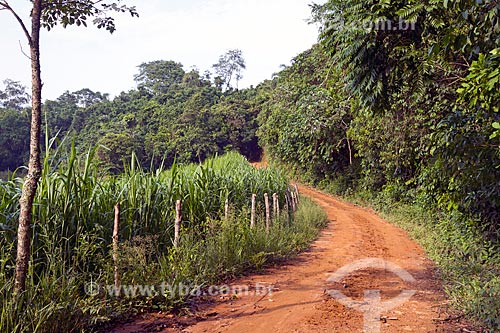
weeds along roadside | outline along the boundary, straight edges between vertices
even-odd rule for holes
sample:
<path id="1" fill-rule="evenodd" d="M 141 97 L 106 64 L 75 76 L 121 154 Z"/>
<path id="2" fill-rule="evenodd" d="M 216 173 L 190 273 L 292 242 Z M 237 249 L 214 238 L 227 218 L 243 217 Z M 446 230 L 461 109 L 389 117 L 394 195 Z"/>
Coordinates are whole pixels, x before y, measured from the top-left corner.
<path id="1" fill-rule="evenodd" d="M 282 172 L 273 168 L 253 169 L 241 155 L 233 153 L 206 161 L 203 165 L 180 166 L 174 165 L 171 169 L 145 173 L 133 159 L 124 174 L 114 176 L 102 174 L 90 150 L 82 159 L 73 148 L 68 158 L 58 158 L 56 154 L 45 160 L 44 173 L 35 202 L 32 247 L 32 259 L 27 290 L 18 303 L 14 304 L 11 297 L 15 250 L 14 246 L 21 181 L 14 176 L 8 181 L 0 183 L 0 299 L 1 305 L 0 332 L 82 332 L 124 314 L 158 308 L 165 309 L 185 304 L 189 297 L 184 294 L 169 291 L 161 295 L 126 297 L 116 298 L 106 292 L 106 286 L 113 285 L 114 266 L 111 255 L 111 246 L 114 205 L 120 201 L 122 209 L 121 221 L 119 266 L 123 285 L 157 285 L 163 282 L 196 286 L 207 285 L 294 255 L 309 245 L 326 221 L 324 213 L 308 199 L 302 199 L 299 208 L 291 220 L 283 208 L 267 233 L 263 221 L 263 193 L 278 193 L 279 203 L 284 204 L 289 182 Z M 178 249 L 172 247 L 175 200 L 183 201 L 181 236 Z M 250 198 L 252 193 L 257 194 L 257 222 L 254 228 L 249 227 Z M 100 288 L 100 292 L 89 294 L 89 283 Z M 230 215 L 224 218 L 224 205 L 228 198 Z"/>
<path id="2" fill-rule="evenodd" d="M 407 231 L 412 238 L 420 244 L 433 262 L 437 265 L 438 273 L 448 297 L 451 301 L 450 308 L 489 332 L 500 332 L 500 238 L 488 240 L 483 231 L 477 229 L 478 220 L 455 211 L 441 211 L 423 204 L 411 193 L 407 194 L 403 200 L 394 198 L 394 187 L 388 186 L 382 192 L 363 191 L 352 184 L 356 183 L 350 174 L 342 175 L 335 179 L 320 179 L 304 171 L 295 165 L 289 165 L 272 159 L 269 164 L 286 172 L 288 177 L 310 185 L 354 203 L 374 209 L 380 216 Z"/>
<path id="3" fill-rule="evenodd" d="M 500 244 L 485 240 L 479 231 L 472 228 L 468 230 L 463 228 L 463 221 L 469 219 L 456 212 L 450 214 L 431 212 L 415 204 L 396 203 L 379 199 L 372 202 L 372 206 L 380 212 L 383 217 L 405 230 L 422 245 L 428 255 L 437 265 L 439 275 L 443 282 L 445 290 L 451 302 L 452 308 L 462 313 L 469 319 L 492 332 L 499 332 L 500 325 Z"/>
<path id="4" fill-rule="evenodd" d="M 398 201 L 391 196 L 390 189 L 377 193 L 345 187 L 345 179 L 320 182 L 319 187 L 327 192 L 342 196 L 345 200 L 375 209 L 385 219 L 407 231 L 414 240 L 421 244 L 429 257 L 436 263 L 439 275 L 444 285 L 445 291 L 451 301 L 451 308 L 457 311 L 476 324 L 492 332 L 500 332 L 500 240 L 486 240 L 483 232 L 475 227 L 479 223 L 472 218 L 456 212 L 445 212 L 420 205 L 417 200 Z"/>

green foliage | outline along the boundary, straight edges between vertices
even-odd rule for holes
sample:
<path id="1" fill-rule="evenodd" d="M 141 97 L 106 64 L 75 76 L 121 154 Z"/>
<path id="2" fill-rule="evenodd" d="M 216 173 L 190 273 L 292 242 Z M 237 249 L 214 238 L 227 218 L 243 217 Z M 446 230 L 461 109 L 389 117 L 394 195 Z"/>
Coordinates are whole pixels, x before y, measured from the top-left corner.
<path id="1" fill-rule="evenodd" d="M 84 160 L 79 158 L 74 147 L 68 159 L 61 159 L 57 150 L 45 160 L 44 173 L 35 202 L 32 247 L 32 257 L 28 286 L 22 296 L 22 307 L 13 303 L 11 298 L 14 267 L 15 224 L 17 220 L 21 178 L 0 183 L 0 274 L 0 328 L 10 332 L 80 332 L 104 323 L 131 309 L 164 308 L 182 304 L 191 296 L 181 292 L 163 294 L 126 296 L 117 298 L 107 292 L 107 286 L 113 286 L 113 264 L 110 249 L 114 204 L 121 202 L 120 259 L 118 265 L 122 273 L 122 285 L 159 285 L 163 282 L 175 285 L 179 283 L 199 288 L 250 269 L 260 269 L 263 264 L 288 257 L 305 248 L 326 220 L 323 211 L 305 199 L 290 224 L 287 209 L 281 209 L 282 215 L 274 218 L 270 233 L 266 232 L 262 217 L 263 193 L 278 193 L 281 206 L 284 202 L 289 182 L 278 169 L 254 169 L 240 154 L 232 153 L 207 161 L 203 164 L 146 172 L 136 166 L 134 158 L 124 174 L 113 176 L 103 174 L 93 159 L 94 151 L 90 151 Z M 182 235 L 179 249 L 172 248 L 175 202 L 182 198 Z M 252 192 L 258 195 L 259 218 L 255 228 L 249 228 L 249 205 Z M 86 294 L 91 281 L 100 287 L 100 293 L 93 296 Z M 224 219 L 224 203 L 228 198 L 230 206 L 230 217 Z"/>
<path id="2" fill-rule="evenodd" d="M 445 13 L 452 17 L 450 24 L 446 26 L 442 34 L 438 35 L 437 43 L 437 47 L 446 51 L 453 52 L 459 52 L 469 59 L 475 59 L 481 53 L 486 54 L 500 44 L 500 9 L 496 1 L 488 0 L 483 1 L 469 0 L 460 0 L 458 1 L 444 1 L 442 5 L 446 11 Z"/>
<path id="3" fill-rule="evenodd" d="M 135 78 L 138 84 L 138 89 L 125 92 L 110 100 L 108 95 L 86 89 L 73 92 L 66 92 L 54 101 L 46 100 L 43 107 L 45 129 L 51 137 L 75 139 L 78 152 L 83 154 L 92 147 L 99 145 L 103 147 L 97 154 L 104 166 L 115 172 L 123 170 L 123 162 L 129 159 L 133 151 L 143 167 L 171 166 L 176 161 L 180 163 L 200 162 L 212 156 L 236 149 L 251 160 L 259 160 L 261 153 L 256 134 L 258 125 L 256 118 L 263 104 L 254 88 L 223 91 L 211 83 L 209 75 L 201 75 L 196 68 L 186 73 L 180 63 L 162 60 L 141 64 Z M 0 165 L 0 170 L 14 169 L 23 165 L 23 156 L 27 156 L 27 147 L 23 143 L 29 141 L 29 133 L 18 128 L 30 128 L 19 124 L 24 121 L 25 115 L 23 111 L 19 111 L 22 116 L 17 119 L 12 117 L 15 113 L 11 110 L 5 110 L 0 117 L 0 128 L 6 128 L 0 134 L 0 151 L 4 158 Z"/>
<path id="4" fill-rule="evenodd" d="M 449 293 L 461 309 L 493 330 L 498 330 L 498 279 L 492 277 L 499 272 L 491 267 L 499 264 L 495 253 L 500 243 L 500 174 L 499 55 L 499 7 L 497 1 L 439 1 L 331 0 L 322 5 L 312 5 L 313 22 L 320 23 L 320 44 L 298 56 L 290 67 L 283 69 L 274 80 L 261 86 L 262 93 L 268 100 L 259 116 L 259 137 L 269 158 L 291 166 L 301 178 L 323 186 L 338 194 L 362 193 L 367 199 L 384 204 L 395 202 L 420 205 L 445 217 L 422 226 L 412 224 L 409 228 L 430 232 L 436 228 L 443 241 L 429 243 L 429 248 L 437 244 L 447 251 L 433 257 L 442 261 L 449 255 L 450 264 L 443 277 L 450 282 Z M 457 275 L 450 268 L 459 267 Z"/>
<path id="5" fill-rule="evenodd" d="M 54 101 L 48 100 L 44 102 L 43 109 L 44 117 L 45 121 L 44 125 L 49 134 L 50 137 L 56 136 L 63 137 L 71 131 L 81 131 L 86 119 L 83 118 L 86 111 L 96 104 L 108 102 L 108 95 L 97 92 L 94 92 L 89 89 L 83 89 L 70 93 L 68 90 Z"/>
<path id="6" fill-rule="evenodd" d="M 321 209 L 306 198 L 302 198 L 299 208 L 295 214 L 292 225 L 288 225 L 288 219 L 284 213 L 279 219 L 273 221 L 273 225 L 268 234 L 264 227 L 264 221 L 260 220 L 257 228 L 250 228 L 248 223 L 241 223 L 242 217 L 237 215 L 221 222 L 209 221 L 209 236 L 202 241 L 196 240 L 191 234 L 181 240 L 182 246 L 175 252 L 176 260 L 170 264 L 173 269 L 170 273 L 173 280 L 186 281 L 193 278 L 193 284 L 212 283 L 232 277 L 245 271 L 260 269 L 266 264 L 282 260 L 297 254 L 307 248 L 312 240 L 317 236 L 319 229 L 325 226 L 326 220 L 325 214 Z"/>
<path id="7" fill-rule="evenodd" d="M 408 82 L 418 83 L 411 86 L 415 91 L 421 88 L 423 79 L 422 74 L 425 61 L 422 57 L 422 46 L 425 42 L 422 35 L 423 31 L 422 20 L 419 15 L 422 11 L 422 6 L 420 2 L 411 6 L 402 1 L 397 2 L 359 0 L 349 1 L 335 1 L 331 0 L 322 6 L 313 6 L 315 20 L 322 23 L 320 38 L 332 58 L 338 72 L 342 74 L 341 79 L 345 83 L 347 92 L 355 94 L 362 108 L 382 109 L 390 104 L 390 94 L 397 91 Z"/>
<path id="8" fill-rule="evenodd" d="M 177 84 L 181 83 L 185 74 L 181 64 L 173 61 L 152 61 L 154 62 L 144 63 L 139 66 L 139 73 L 133 77 L 138 84 L 139 89 L 145 89 L 150 93 L 159 93 L 157 94 L 165 93 L 171 85 Z"/>
<path id="9" fill-rule="evenodd" d="M 4 91 L 0 90 L 0 108 L 10 109 L 20 111 L 29 103 L 31 98 L 29 94 L 26 92 L 26 88 L 18 82 L 8 79 L 3 81 L 5 86 Z"/>
<path id="10" fill-rule="evenodd" d="M 459 93 L 459 102 L 466 104 L 471 109 L 479 112 L 492 119 L 492 126 L 495 131 L 490 135 L 491 143 L 489 144 L 495 145 L 499 148 L 497 152 L 500 152 L 500 145 L 498 140 L 500 133 L 500 126 L 498 122 L 499 118 L 500 104 L 500 48 L 495 48 L 487 54 L 479 54 L 478 59 L 471 64 L 468 75 L 463 81 L 457 92 Z"/>
<path id="11" fill-rule="evenodd" d="M 499 240 L 499 218 L 498 214 L 500 187 L 500 170 L 496 167 L 500 162 L 497 150 L 498 145 L 491 145 L 490 135 L 493 131 L 492 118 L 484 114 L 477 113 L 475 115 L 463 110 L 458 110 L 446 119 L 442 120 L 437 127 L 436 132 L 431 135 L 433 163 L 428 168 L 424 169 L 421 175 L 424 185 L 423 189 L 429 197 L 434 197 L 433 202 L 448 210 L 455 210 L 481 217 L 482 221 L 477 227 L 484 230 L 490 237 Z"/>
<path id="12" fill-rule="evenodd" d="M 23 165 L 29 151 L 29 131 L 30 119 L 27 110 L 4 109 L 0 109 L 0 170 L 14 170 Z"/>
<path id="13" fill-rule="evenodd" d="M 330 0 L 325 5 L 313 5 L 313 21 L 321 23 L 320 41 L 323 48 L 315 47 L 297 59 L 293 66 L 278 74 L 267 111 L 261 114 L 261 141 L 271 157 L 298 166 L 316 181 L 324 179 L 351 179 L 351 186 L 361 186 L 364 190 L 386 192 L 401 200 L 417 200 L 447 210 L 458 210 L 480 219 L 479 228 L 485 230 L 489 236 L 497 239 L 500 184 L 498 180 L 498 116 L 499 85 L 498 78 L 498 6 L 493 2 L 456 1 L 398 2 L 356 0 L 346 2 Z M 356 158 L 350 160 L 361 167 L 346 168 L 346 163 L 333 147 L 344 138 Z M 309 127 L 315 123 L 314 114 L 326 129 L 331 123 L 337 129 L 323 138 L 319 132 L 308 135 Z M 326 96 L 310 92 L 318 89 L 333 92 L 331 100 L 322 104 L 310 96 Z M 342 167 L 330 168 L 333 158 Z M 469 67 L 466 58 L 474 59 Z"/>
<path id="14" fill-rule="evenodd" d="M 0 91 L 0 170 L 15 170 L 20 166 L 22 166 L 29 153 L 29 135 L 30 121 L 29 110 L 24 108 L 30 102 L 30 95 L 26 92 L 26 88 L 18 82 L 12 80 L 4 79 L 5 89 Z"/>
<path id="15" fill-rule="evenodd" d="M 80 1 L 51 0 L 42 2 L 42 14 L 41 16 L 42 26 L 50 30 L 59 24 L 65 28 L 69 25 L 87 26 L 87 20 L 93 17 L 93 24 L 100 28 L 104 28 L 112 33 L 115 29 L 114 17 L 108 15 L 111 12 L 128 12 L 132 17 L 139 16 L 135 8 L 127 6 L 122 4 L 123 0 L 117 0 L 116 2 L 104 3 L 101 1 L 86 0 Z"/>
<path id="16" fill-rule="evenodd" d="M 108 133 L 98 141 L 99 147 L 97 154 L 99 160 L 103 162 L 104 167 L 110 171 L 115 173 L 123 171 L 125 165 L 130 165 L 130 158 L 135 155 L 139 160 L 143 154 L 141 150 L 141 146 L 140 142 L 127 133 Z"/>
<path id="17" fill-rule="evenodd" d="M 157 61 L 139 65 L 138 89 L 122 93 L 111 101 L 104 95 L 85 90 L 63 95 L 56 101 L 46 101 L 47 118 L 50 135 L 74 135 L 79 145 L 73 149 L 75 158 L 100 143 L 102 147 L 96 152 L 101 167 L 115 172 L 125 169 L 126 176 L 111 176 L 101 183 L 101 173 L 94 169 L 91 197 L 79 197 L 79 186 L 65 188 L 69 172 L 65 163 L 53 162 L 61 172 L 49 182 L 54 183 L 51 195 L 73 197 L 88 212 L 98 211 L 89 203 L 94 202 L 111 214 L 114 201 L 123 199 L 128 223 L 126 234 L 132 249 L 138 248 L 133 238 L 153 230 L 172 217 L 172 208 L 165 208 L 159 216 L 151 207 L 172 206 L 174 198 L 182 192 L 186 201 L 186 228 L 193 232 L 184 240 L 193 250 L 184 249 L 185 260 L 173 272 L 167 261 L 180 253 L 170 252 L 161 265 L 167 275 L 177 280 L 187 276 L 215 276 L 209 267 L 230 264 L 238 270 L 247 264 L 258 267 L 272 255 L 260 249 L 274 250 L 259 233 L 232 222 L 218 224 L 221 201 L 242 192 L 230 169 L 219 175 L 210 164 L 184 172 L 180 172 L 176 163 L 200 162 L 211 156 L 235 149 L 252 159 L 259 159 L 263 145 L 268 159 L 290 166 L 292 171 L 339 194 L 362 193 L 367 198 L 392 207 L 394 201 L 420 205 L 443 216 L 408 227 L 418 233 L 429 233 L 437 238 L 421 239 L 430 249 L 437 244 L 433 257 L 441 266 L 449 285 L 449 294 L 464 311 L 494 330 L 498 329 L 497 305 L 498 281 L 491 266 L 498 265 L 496 253 L 500 239 L 500 156 L 499 5 L 493 0 L 425 1 L 331 0 L 322 5 L 312 5 L 313 22 L 321 23 L 320 43 L 294 58 L 291 65 L 257 87 L 240 91 L 229 89 L 232 78 L 238 80 L 245 65 L 239 50 L 228 51 L 214 67 L 218 76 L 211 82 L 210 75 L 184 71 L 181 64 L 171 61 Z M 63 204 L 43 223 L 53 229 L 40 233 L 37 242 L 64 231 L 68 240 L 62 256 L 69 260 L 68 250 L 77 243 L 72 237 L 78 230 L 65 227 L 80 221 L 102 220 L 103 216 L 65 215 L 59 212 Z M 9 146 L 12 141 L 20 151 L 26 134 L 5 130 L 0 133 L 1 152 L 7 160 L 1 166 L 12 169 L 20 163 Z M 2 229 L 6 236 L 5 250 L 13 239 L 11 227 L 6 221 L 17 213 L 8 199 Z M 260 174 L 245 180 L 260 197 L 270 175 Z M 19 126 L 28 119 L 16 119 L 13 107 L 0 115 L 0 125 Z M 59 23 L 77 23 L 76 19 L 86 9 L 82 6 L 71 20 L 64 10 L 55 16 Z M 174 171 L 146 176 L 143 169 L 174 165 Z M 18 195 L 16 185 L 8 182 L 0 193 L 5 198 Z M 231 249 L 243 253 L 238 242 L 260 246 L 238 258 Z M 224 230 L 204 243 L 197 242 L 199 233 Z M 171 229 L 160 234 L 155 242 L 169 247 Z M 109 225 L 106 232 L 91 229 L 97 239 L 109 239 Z M 246 205 L 247 193 L 234 201 L 237 211 Z M 192 255 L 211 264 L 190 265 Z M 152 198 L 146 207 L 135 208 L 141 198 Z M 153 261 L 146 258 L 145 273 L 150 274 Z M 112 198 L 101 195 L 101 188 L 116 194 Z M 68 145 L 67 141 L 54 139 L 51 145 Z M 208 201 L 202 196 L 210 192 L 219 193 Z M 130 279 L 142 279 L 146 276 L 131 272 Z M 239 221 L 245 214 L 244 209 L 233 217 Z M 91 238 L 82 240 L 82 244 L 98 242 Z M 458 267 L 456 274 L 446 267 Z M 146 178 L 147 187 L 138 186 Z M 102 10 L 121 10 L 119 6 Z"/>
<path id="18" fill-rule="evenodd" d="M 258 135 L 262 145 L 266 147 L 269 157 L 284 161 L 315 177 L 321 177 L 327 175 L 331 177 L 345 169 L 352 161 L 354 152 L 350 150 L 350 143 L 346 133 L 351 121 L 349 99 L 342 91 L 336 72 L 331 72 L 331 66 L 321 47 L 317 45 L 310 50 L 303 53 L 295 58 L 291 66 L 285 69 L 267 86 L 262 86 L 263 93 L 269 93 L 270 97 L 259 117 L 261 125 Z M 331 88 L 326 88 L 327 81 L 331 83 Z"/>
<path id="19" fill-rule="evenodd" d="M 500 110 L 499 102 L 500 98 L 500 48 L 492 49 L 488 54 L 480 54 L 477 60 L 473 62 L 469 68 L 469 73 L 462 83 L 461 88 L 457 90 L 460 95 L 459 101 L 467 103 L 470 108 L 478 110 L 483 110 L 487 112 L 493 112 L 498 113 Z"/>

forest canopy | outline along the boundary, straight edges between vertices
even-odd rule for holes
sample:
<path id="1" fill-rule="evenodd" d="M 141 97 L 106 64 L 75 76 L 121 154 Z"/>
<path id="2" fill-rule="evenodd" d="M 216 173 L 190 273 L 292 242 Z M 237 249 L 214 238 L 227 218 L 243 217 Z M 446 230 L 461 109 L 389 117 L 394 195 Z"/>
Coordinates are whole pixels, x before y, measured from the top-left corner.
<path id="1" fill-rule="evenodd" d="M 81 153 L 95 146 L 99 146 L 98 157 L 110 171 L 115 172 L 123 170 L 123 165 L 135 154 L 144 167 L 170 166 L 174 160 L 181 163 L 199 162 L 209 157 L 232 150 L 237 150 L 252 160 L 259 160 L 261 152 L 256 135 L 259 102 L 255 99 L 256 89 L 235 90 L 228 81 L 222 88 L 217 77 L 212 81 L 209 73 L 201 74 L 197 69 L 185 70 L 182 64 L 172 61 L 159 60 L 138 65 L 139 72 L 135 77 L 137 88 L 120 94 L 111 100 L 108 95 L 85 88 L 74 92 L 67 91 L 55 100 L 46 100 L 43 107 L 45 127 L 49 138 L 57 138 L 58 143 L 64 140 L 69 145 L 73 140 Z M 2 155 L 0 170 L 14 170 L 25 162 L 29 154 L 29 118 L 25 105 L 29 97 L 24 86 L 7 79 L 6 86 L 0 93 L 0 151 Z"/>

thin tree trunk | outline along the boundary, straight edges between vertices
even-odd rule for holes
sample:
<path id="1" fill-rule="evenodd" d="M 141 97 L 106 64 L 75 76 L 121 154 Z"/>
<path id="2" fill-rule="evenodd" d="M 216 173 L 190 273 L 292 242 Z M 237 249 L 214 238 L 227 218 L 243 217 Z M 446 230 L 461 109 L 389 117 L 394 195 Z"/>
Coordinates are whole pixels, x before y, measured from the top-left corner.
<path id="1" fill-rule="evenodd" d="M 41 14 L 42 8 L 42 0 L 33 0 L 33 9 L 31 14 L 32 28 L 31 37 L 28 36 L 30 47 L 32 74 L 32 112 L 30 136 L 30 154 L 28 168 L 28 173 L 24 183 L 20 200 L 20 212 L 17 239 L 17 253 L 14 290 L 15 295 L 25 290 L 29 263 L 30 259 L 30 236 L 33 204 L 37 189 L 38 184 L 42 171 L 40 157 L 41 108 L 41 98 L 42 85 L 41 78 L 39 43 Z"/>
<path id="2" fill-rule="evenodd" d="M 349 138 L 346 138 L 348 146 L 349 156 L 349 164 L 352 165 L 352 153 L 351 146 Z"/>
<path id="3" fill-rule="evenodd" d="M 114 281 L 115 289 L 117 292 L 118 297 L 120 294 L 121 279 L 119 267 L 119 241 L 120 219 L 120 203 L 115 204 L 114 219 L 114 224 L 112 240 L 113 246 L 113 250 L 114 272 Z"/>

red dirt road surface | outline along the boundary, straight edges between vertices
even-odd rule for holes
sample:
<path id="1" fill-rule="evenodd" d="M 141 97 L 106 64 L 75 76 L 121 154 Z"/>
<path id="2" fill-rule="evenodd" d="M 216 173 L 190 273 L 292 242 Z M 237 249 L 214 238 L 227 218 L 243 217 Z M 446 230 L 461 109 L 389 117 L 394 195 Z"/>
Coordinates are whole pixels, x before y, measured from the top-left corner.
<path id="1" fill-rule="evenodd" d="M 267 269 L 264 274 L 254 275 L 234 281 L 232 285 L 247 286 L 251 292 L 232 297 L 214 297 L 213 303 L 201 305 L 194 316 L 177 318 L 170 315 L 150 314 L 132 323 L 116 329 L 110 332 L 183 332 L 187 333 L 218 332 L 244 333 L 251 332 L 261 333 L 318 332 L 417 332 L 473 332 L 463 323 L 457 322 L 453 314 L 448 313 L 447 301 L 435 275 L 435 266 L 426 256 L 420 246 L 409 238 L 405 232 L 382 219 L 369 210 L 347 203 L 308 187 L 300 187 L 301 194 L 311 197 L 326 211 L 330 223 L 308 250 L 283 266 Z M 362 312 L 343 305 L 330 295 L 332 290 L 338 290 L 347 297 L 361 302 L 366 301 L 365 290 L 379 290 L 382 304 L 398 297 L 403 290 L 416 290 L 411 298 L 399 306 L 383 311 L 375 317 L 369 318 L 377 325 L 364 329 L 364 318 Z M 383 262 L 399 266 L 414 278 L 413 282 L 381 267 L 365 267 L 345 274 L 334 282 L 326 281 L 341 268 L 367 258 L 377 258 L 376 262 Z M 271 293 L 255 292 L 255 286 L 270 288 Z"/>

